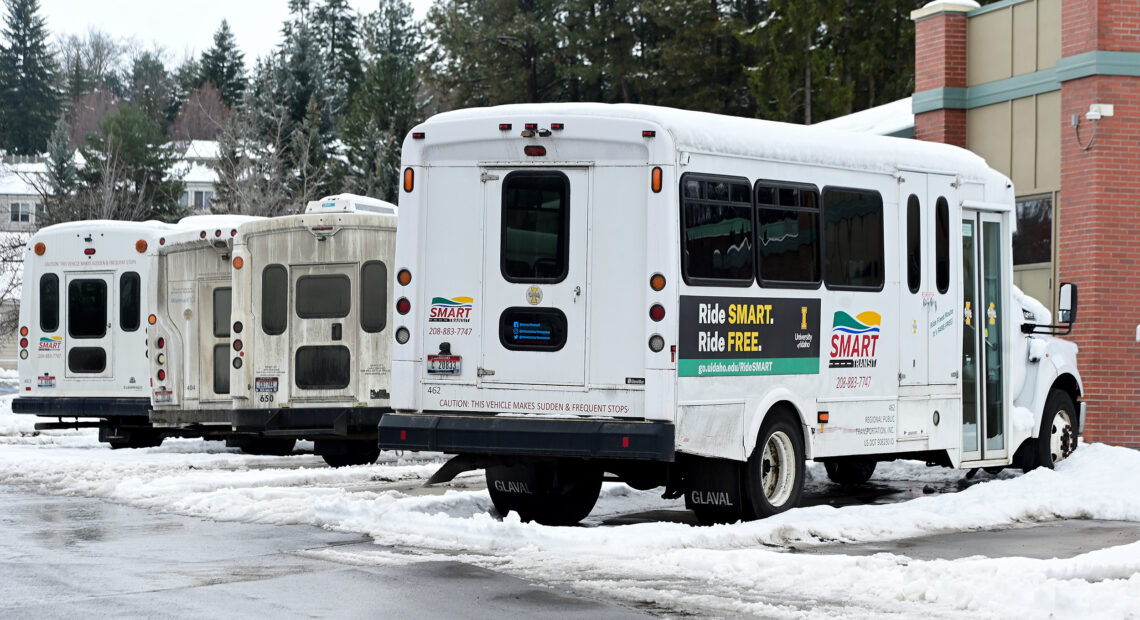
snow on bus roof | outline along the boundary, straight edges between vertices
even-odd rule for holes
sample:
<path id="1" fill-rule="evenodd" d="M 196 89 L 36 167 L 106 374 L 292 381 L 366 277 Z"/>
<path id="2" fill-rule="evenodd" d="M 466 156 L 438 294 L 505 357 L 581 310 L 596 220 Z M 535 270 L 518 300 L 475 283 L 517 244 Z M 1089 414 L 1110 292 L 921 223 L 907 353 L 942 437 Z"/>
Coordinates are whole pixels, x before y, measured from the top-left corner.
<path id="1" fill-rule="evenodd" d="M 72 233 L 97 231 L 103 234 L 120 235 L 144 235 L 155 236 L 177 229 L 174 225 L 154 220 L 142 221 L 104 220 L 83 220 L 56 224 L 45 227 L 36 232 L 34 238 L 54 237 Z"/>
<path id="2" fill-rule="evenodd" d="M 375 198 L 354 194 L 345 193 L 324 197 L 319 200 L 308 202 L 304 213 L 345 212 L 355 212 L 389 214 L 394 215 L 398 213 L 397 205 Z"/>
<path id="3" fill-rule="evenodd" d="M 901 167 L 948 171 L 973 179 L 995 181 L 1006 178 L 990 168 L 980 156 L 955 146 L 909 139 L 866 135 L 816 127 L 638 104 L 551 103 L 547 104 L 514 104 L 491 107 L 463 109 L 439 114 L 425 121 L 421 128 L 438 123 L 475 120 L 504 120 L 506 116 L 539 115 L 546 117 L 594 117 L 652 122 L 660 126 L 672 136 L 677 148 L 715 154 L 732 155 L 837 167 L 863 169 L 892 173 Z"/>

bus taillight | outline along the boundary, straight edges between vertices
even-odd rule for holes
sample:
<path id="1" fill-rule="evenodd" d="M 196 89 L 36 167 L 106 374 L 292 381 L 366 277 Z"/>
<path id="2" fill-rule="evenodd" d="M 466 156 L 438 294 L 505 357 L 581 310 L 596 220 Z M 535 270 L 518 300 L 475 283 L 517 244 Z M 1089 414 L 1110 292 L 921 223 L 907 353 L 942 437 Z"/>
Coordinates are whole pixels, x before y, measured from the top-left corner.
<path id="1" fill-rule="evenodd" d="M 528 145 L 524 147 L 524 153 L 528 156 L 546 156 L 546 150 L 544 146 L 538 145 Z"/>
<path id="2" fill-rule="evenodd" d="M 397 312 L 402 315 L 406 315 L 410 310 L 410 301 L 406 298 L 400 298 L 396 305 Z"/>
<path id="3" fill-rule="evenodd" d="M 654 321 L 659 322 L 664 319 L 666 313 L 665 309 L 662 305 L 658 304 L 654 304 L 650 309 L 649 314 L 650 318 Z"/>

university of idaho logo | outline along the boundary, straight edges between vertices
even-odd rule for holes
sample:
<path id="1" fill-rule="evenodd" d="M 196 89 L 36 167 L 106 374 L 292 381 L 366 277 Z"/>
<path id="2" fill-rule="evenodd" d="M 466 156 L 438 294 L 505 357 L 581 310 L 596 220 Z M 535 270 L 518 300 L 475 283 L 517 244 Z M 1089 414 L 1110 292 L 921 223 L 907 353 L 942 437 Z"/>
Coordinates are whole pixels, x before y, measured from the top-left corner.
<path id="1" fill-rule="evenodd" d="M 871 311 L 866 311 L 853 316 L 841 310 L 834 313 L 829 368 L 874 368 L 877 364 L 877 343 L 880 333 L 881 315 Z"/>

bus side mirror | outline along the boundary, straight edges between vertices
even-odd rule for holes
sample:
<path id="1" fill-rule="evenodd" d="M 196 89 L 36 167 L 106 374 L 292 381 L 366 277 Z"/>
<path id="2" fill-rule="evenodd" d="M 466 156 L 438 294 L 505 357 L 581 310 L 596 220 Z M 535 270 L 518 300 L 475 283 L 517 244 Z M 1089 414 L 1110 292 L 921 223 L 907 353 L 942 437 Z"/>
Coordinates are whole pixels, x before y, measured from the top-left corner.
<path id="1" fill-rule="evenodd" d="M 1076 322 L 1078 303 L 1077 285 L 1073 283 L 1062 283 L 1060 288 L 1059 297 L 1058 322 L 1064 324 L 1071 324 Z"/>

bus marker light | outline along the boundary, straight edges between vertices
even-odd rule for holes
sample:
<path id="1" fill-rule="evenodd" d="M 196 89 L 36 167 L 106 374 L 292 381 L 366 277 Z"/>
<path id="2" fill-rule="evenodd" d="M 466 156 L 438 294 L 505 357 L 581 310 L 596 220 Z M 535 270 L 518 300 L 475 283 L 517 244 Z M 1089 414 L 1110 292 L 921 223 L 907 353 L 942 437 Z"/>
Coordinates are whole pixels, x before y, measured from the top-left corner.
<path id="1" fill-rule="evenodd" d="M 662 305 L 658 304 L 654 304 L 650 309 L 649 314 L 650 318 L 655 322 L 659 322 L 664 319 L 666 313 L 665 309 Z"/>
<path id="2" fill-rule="evenodd" d="M 398 272 L 397 279 L 398 283 L 402 286 L 407 286 L 411 281 L 412 277 L 410 271 L 406 269 L 402 269 Z"/>
<path id="3" fill-rule="evenodd" d="M 233 331 L 240 334 L 242 332 L 243 328 L 244 327 L 242 322 L 240 321 L 236 321 L 233 325 Z"/>
<path id="4" fill-rule="evenodd" d="M 400 440 L 402 441 L 406 441 L 407 437 L 407 431 L 405 430 L 401 430 L 400 433 Z"/>
<path id="5" fill-rule="evenodd" d="M 136 241 L 135 248 L 138 253 L 145 253 L 148 247 L 148 243 L 144 240 L 140 239 L 141 240 Z"/>
<path id="6" fill-rule="evenodd" d="M 157 319 L 156 315 L 152 314 L 151 313 L 148 317 L 148 323 L 151 325 L 155 325 Z"/>
<path id="7" fill-rule="evenodd" d="M 404 170 L 403 187 L 405 192 L 411 192 L 414 187 L 414 173 L 413 168 L 409 167 Z"/>
<path id="8" fill-rule="evenodd" d="M 624 448 L 628 448 L 629 446 L 629 437 L 627 436 L 623 436 L 622 439 L 622 447 Z"/>
<path id="9" fill-rule="evenodd" d="M 204 230 L 200 232 L 200 238 L 205 239 L 206 237 L 206 230 L 205 232 Z"/>
<path id="10" fill-rule="evenodd" d="M 216 229 L 215 233 L 215 237 L 220 237 L 221 235 L 221 231 L 220 229 Z"/>
<path id="11" fill-rule="evenodd" d="M 231 229 L 230 234 L 231 237 L 235 237 L 237 232 L 236 229 Z"/>
<path id="12" fill-rule="evenodd" d="M 244 266 L 244 261 L 242 257 L 238 256 L 233 259 L 233 267 L 236 269 L 240 269 Z"/>
<path id="13" fill-rule="evenodd" d="M 663 290 L 666 284 L 666 279 L 662 274 L 658 273 L 652 276 L 650 280 L 651 288 L 655 291 L 659 291 Z"/>
<path id="14" fill-rule="evenodd" d="M 20 329 L 20 335 L 23 336 L 27 336 L 29 332 L 28 328 L 26 326 L 22 326 Z"/>
<path id="15" fill-rule="evenodd" d="M 642 135 L 643 138 L 651 138 L 655 137 L 656 133 L 654 130 L 643 130 Z"/>
<path id="16" fill-rule="evenodd" d="M 96 252 L 97 251 L 93 248 L 86 248 L 84 251 L 85 255 L 86 255 L 90 256 L 95 254 Z"/>
<path id="17" fill-rule="evenodd" d="M 160 349 L 164 348 L 165 343 L 165 339 L 163 337 L 159 337 L 156 341 L 156 346 Z"/>
<path id="18" fill-rule="evenodd" d="M 410 301 L 406 298 L 400 298 L 396 304 L 396 308 L 399 314 L 406 315 L 410 310 Z"/>
<path id="19" fill-rule="evenodd" d="M 426 136 L 424 132 L 413 132 L 412 134 L 412 138 L 417 140 L 424 139 Z"/>
<path id="20" fill-rule="evenodd" d="M 160 237 L 159 243 L 161 244 L 159 245 L 165 245 L 165 237 Z"/>
<path id="21" fill-rule="evenodd" d="M 41 256 L 46 252 L 46 245 L 42 242 L 37 242 L 34 247 L 34 251 L 36 255 Z"/>
<path id="22" fill-rule="evenodd" d="M 538 124 L 536 123 L 525 123 L 524 125 L 524 129 L 532 131 L 536 131 L 538 128 Z"/>
<path id="23" fill-rule="evenodd" d="M 662 169 L 659 167 L 654 167 L 651 172 L 651 188 L 654 193 L 660 193 L 662 186 Z"/>
<path id="24" fill-rule="evenodd" d="M 546 150 L 544 146 L 538 145 L 529 145 L 524 147 L 524 153 L 528 156 L 546 156 Z"/>
<path id="25" fill-rule="evenodd" d="M 829 412 L 825 411 L 819 411 L 818 414 L 818 422 L 823 425 L 829 421 Z"/>
<path id="26" fill-rule="evenodd" d="M 165 370 L 159 369 L 157 373 L 157 377 L 159 381 L 161 381 L 165 380 L 166 376 L 166 374 Z"/>
<path id="27" fill-rule="evenodd" d="M 500 131 L 508 131 L 512 129 L 512 124 L 510 123 L 499 123 L 498 127 Z"/>
<path id="28" fill-rule="evenodd" d="M 241 351 L 243 347 L 243 342 L 239 339 L 238 339 L 233 342 L 233 347 L 235 351 Z"/>
<path id="29" fill-rule="evenodd" d="M 670 361 L 672 363 L 676 361 L 676 345 L 672 345 L 670 348 L 671 357 Z"/>
<path id="30" fill-rule="evenodd" d="M 564 128 L 564 123 L 551 123 L 550 128 L 552 130 L 563 130 Z"/>
<path id="31" fill-rule="evenodd" d="M 20 343 L 21 348 L 25 348 L 28 346 L 28 342 L 27 338 L 21 338 Z"/>

